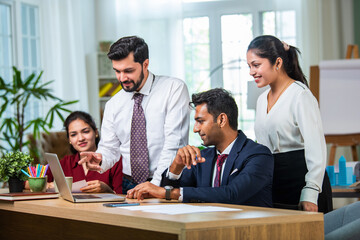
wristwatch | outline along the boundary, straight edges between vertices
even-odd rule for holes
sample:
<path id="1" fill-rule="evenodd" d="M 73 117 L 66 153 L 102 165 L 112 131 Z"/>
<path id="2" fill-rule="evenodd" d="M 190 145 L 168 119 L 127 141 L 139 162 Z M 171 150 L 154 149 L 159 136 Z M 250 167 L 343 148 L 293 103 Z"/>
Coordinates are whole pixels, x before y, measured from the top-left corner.
<path id="1" fill-rule="evenodd" d="M 173 188 L 173 186 L 166 186 L 164 187 L 166 192 L 165 193 L 165 199 L 167 200 L 171 200 L 171 191 Z"/>

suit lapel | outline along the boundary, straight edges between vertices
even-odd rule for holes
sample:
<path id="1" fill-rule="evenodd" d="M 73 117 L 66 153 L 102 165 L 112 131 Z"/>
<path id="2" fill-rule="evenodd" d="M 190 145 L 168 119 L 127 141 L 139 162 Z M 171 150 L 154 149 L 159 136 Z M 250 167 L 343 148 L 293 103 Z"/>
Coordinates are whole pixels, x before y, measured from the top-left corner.
<path id="1" fill-rule="evenodd" d="M 207 181 L 210 185 L 208 186 L 212 186 L 212 179 L 213 171 L 214 161 L 216 161 L 216 149 L 214 148 L 205 156 L 201 156 L 204 157 L 206 159 L 205 164 L 204 166 L 203 164 L 203 173 L 201 177 L 203 183 L 207 183 Z"/>
<path id="2" fill-rule="evenodd" d="M 226 161 L 225 168 L 223 172 L 222 180 L 221 181 L 221 185 L 228 185 L 228 180 L 231 172 L 241 150 L 246 140 L 246 136 L 239 130 L 238 136 L 232 148 Z"/>

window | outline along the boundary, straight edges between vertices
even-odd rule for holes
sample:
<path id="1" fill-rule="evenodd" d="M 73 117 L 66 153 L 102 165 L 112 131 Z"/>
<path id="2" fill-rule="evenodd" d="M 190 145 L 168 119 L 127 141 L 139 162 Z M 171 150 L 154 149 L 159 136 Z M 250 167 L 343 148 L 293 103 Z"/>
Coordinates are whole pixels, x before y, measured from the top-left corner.
<path id="1" fill-rule="evenodd" d="M 0 30 L 0 75 L 5 81 L 9 81 L 11 78 L 11 67 L 13 63 L 12 54 L 12 48 L 13 50 L 12 44 L 13 38 L 12 34 L 11 21 L 11 6 L 0 2 L 0 23 L 1 21 Z"/>
<path id="2" fill-rule="evenodd" d="M 12 66 L 16 66 L 22 71 L 23 77 L 25 78 L 34 72 L 39 73 L 41 69 L 40 52 L 40 42 L 39 19 L 39 13 L 38 6 L 22 3 L 17 4 L 16 0 L 13 4 L 4 3 L 0 1 L 0 18 L 1 22 L 0 29 L 0 73 L 4 80 L 9 81 L 12 77 Z M 16 13 L 20 13 L 21 22 L 13 23 L 12 19 L 15 19 L 14 14 Z M 21 30 L 19 35 L 15 35 L 15 27 Z M 20 11 L 15 11 L 15 6 L 20 6 Z M 17 53 L 18 54 L 13 57 L 13 53 Z"/>
<path id="3" fill-rule="evenodd" d="M 238 119 L 238 128 L 245 132 L 249 137 L 252 137 L 253 129 L 253 125 L 255 118 L 255 110 L 247 110 L 247 81 L 251 80 L 246 59 L 247 46 L 253 37 L 253 19 L 251 14 L 238 14 L 236 15 L 225 15 L 221 16 L 222 49 L 223 75 L 223 84 L 224 88 L 231 91 L 237 103 L 239 116 Z M 235 29 L 234 26 L 238 26 Z"/>
<path id="4" fill-rule="evenodd" d="M 295 10 L 273 11 L 265 11 L 260 9 L 259 4 L 247 4 L 246 10 L 242 9 L 241 4 L 234 3 L 231 5 L 219 2 L 200 2 L 198 3 L 192 3 L 188 6 L 184 2 L 185 8 L 183 26 L 185 53 L 185 77 L 190 93 L 198 92 L 208 90 L 215 87 L 222 87 L 231 92 L 237 103 L 239 111 L 239 128 L 250 138 L 255 139 L 254 129 L 255 113 L 255 109 L 248 109 L 247 99 L 248 95 L 248 82 L 254 81 L 249 74 L 249 69 L 246 60 L 246 54 L 247 46 L 254 37 L 261 34 L 267 34 L 274 35 L 291 45 L 296 45 L 296 25 Z M 191 145 L 199 145 L 202 139 L 192 133 L 193 119 L 193 114 L 192 112 L 191 121 L 190 137 L 189 141 Z M 267 8 L 270 5 L 264 4 Z"/>
<path id="5" fill-rule="evenodd" d="M 39 74 L 41 70 L 40 57 L 40 42 L 39 19 L 38 7 L 32 5 L 21 3 L 21 17 L 22 23 L 21 29 L 22 51 L 22 69 L 23 79 L 33 73 Z M 35 118 L 41 115 L 42 111 L 41 102 L 37 101 L 38 100 L 32 97 L 28 106 L 25 111 L 25 116 L 31 119 Z M 27 119 L 24 120 L 27 121 Z"/>
<path id="6" fill-rule="evenodd" d="M 40 68 L 40 55 L 39 50 L 40 40 L 38 12 L 38 8 L 35 6 L 21 3 L 22 26 L 21 30 L 22 36 L 22 44 L 23 70 L 26 76 L 34 72 L 39 72 Z"/>
<path id="7" fill-rule="evenodd" d="M 183 21 L 184 41 L 185 63 L 185 71 L 186 81 L 189 89 L 190 95 L 199 92 L 204 91 L 210 88 L 210 69 L 209 28 L 209 21 L 208 17 L 200 17 L 196 18 L 185 18 Z M 189 136 L 190 142 L 200 144 L 197 134 L 194 134 L 192 130 L 194 125 L 194 121 L 190 121 L 190 132 Z M 192 119 L 194 119 L 194 111 L 192 111 L 190 117 Z"/>
<path id="8" fill-rule="evenodd" d="M 188 85 L 192 92 L 197 92 L 206 90 L 210 88 L 210 80 L 209 75 L 210 71 L 210 67 L 209 30 L 209 21 L 207 17 L 201 17 L 197 18 L 187 18 L 183 20 L 184 38 L 185 62 L 185 72 Z"/>
<path id="9" fill-rule="evenodd" d="M 0 76 L 7 82 L 12 81 L 12 74 L 13 76 L 12 66 L 16 66 L 22 73 L 22 78 L 26 78 L 33 72 L 39 74 L 41 70 L 40 47 L 39 14 L 39 10 L 38 6 L 18 1 L 0 1 Z M 28 117 L 35 118 L 42 114 L 42 103 L 34 99 L 29 99 L 29 104 L 24 116 Z M 6 112 L 4 117 L 11 116 L 11 112 Z M 14 22 L 13 19 L 18 19 L 21 21 Z"/>
<path id="10" fill-rule="evenodd" d="M 11 5 L 4 3 L 0 2 L 0 23 L 1 21 L 0 28 L 0 75 L 3 80 L 7 82 L 11 81 L 12 77 L 13 53 L 12 55 L 13 45 L 13 37 L 11 21 Z M 3 116 L 7 117 L 12 113 L 5 112 Z M 0 98 L 0 105 L 2 100 Z"/>
<path id="11" fill-rule="evenodd" d="M 291 45 L 296 46 L 296 20 L 295 11 L 267 11 L 261 13 L 262 21 L 262 33 L 268 35 L 274 35 L 283 41 Z"/>

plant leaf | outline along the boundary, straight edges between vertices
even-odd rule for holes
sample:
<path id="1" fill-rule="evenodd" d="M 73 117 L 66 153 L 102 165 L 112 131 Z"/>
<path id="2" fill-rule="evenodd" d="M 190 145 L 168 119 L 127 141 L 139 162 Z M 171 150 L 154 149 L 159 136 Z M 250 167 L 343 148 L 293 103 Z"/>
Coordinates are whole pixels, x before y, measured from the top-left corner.
<path id="1" fill-rule="evenodd" d="M 24 141 L 23 136 L 30 131 L 34 132 L 34 137 L 39 138 L 41 131 L 49 132 L 47 131 L 52 128 L 56 117 L 64 121 L 63 112 L 70 112 L 67 106 L 79 101 L 68 101 L 66 102 L 54 95 L 49 87 L 53 80 L 43 83 L 41 79 L 43 71 L 38 74 L 34 72 L 25 78 L 27 79 L 22 79 L 20 70 L 13 66 L 13 71 L 12 80 L 7 83 L 4 79 L 0 77 L 0 115 L 1 119 L 0 126 L 0 140 L 6 144 L 0 145 L 0 149 L 6 149 L 16 151 L 27 145 L 29 141 Z M 46 114 L 45 117 L 41 117 L 33 119 L 29 118 L 29 116 L 23 116 L 30 110 L 28 105 L 34 100 L 45 102 L 43 101 L 53 100 L 55 104 Z M 4 113 L 8 113 L 13 114 L 9 117 L 5 118 L 3 117 Z"/>

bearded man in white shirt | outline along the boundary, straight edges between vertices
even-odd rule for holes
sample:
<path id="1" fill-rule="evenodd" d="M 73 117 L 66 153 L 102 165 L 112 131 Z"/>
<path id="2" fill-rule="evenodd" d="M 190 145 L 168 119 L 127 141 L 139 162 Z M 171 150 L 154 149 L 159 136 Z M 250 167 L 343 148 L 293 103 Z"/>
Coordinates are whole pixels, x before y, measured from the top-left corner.
<path id="1" fill-rule="evenodd" d="M 121 38 L 111 46 L 108 55 L 112 62 L 116 76 L 123 89 L 108 101 L 105 107 L 101 130 L 102 137 L 96 152 L 83 152 L 79 164 L 86 163 L 90 169 L 103 172 L 110 168 L 123 156 L 123 194 L 142 182 L 149 181 L 156 185 L 160 184 L 162 172 L 169 166 L 176 155 L 178 149 L 186 145 L 188 141 L 190 101 L 187 86 L 182 80 L 164 76 L 155 75 L 148 70 L 149 62 L 148 47 L 143 39 L 135 36 Z M 140 103 L 135 103 L 135 97 L 141 95 Z M 134 110 L 138 106 L 142 115 L 137 115 L 139 110 Z M 140 146 L 134 146 L 138 141 L 142 142 Z M 135 154 L 138 162 L 134 164 Z"/>

